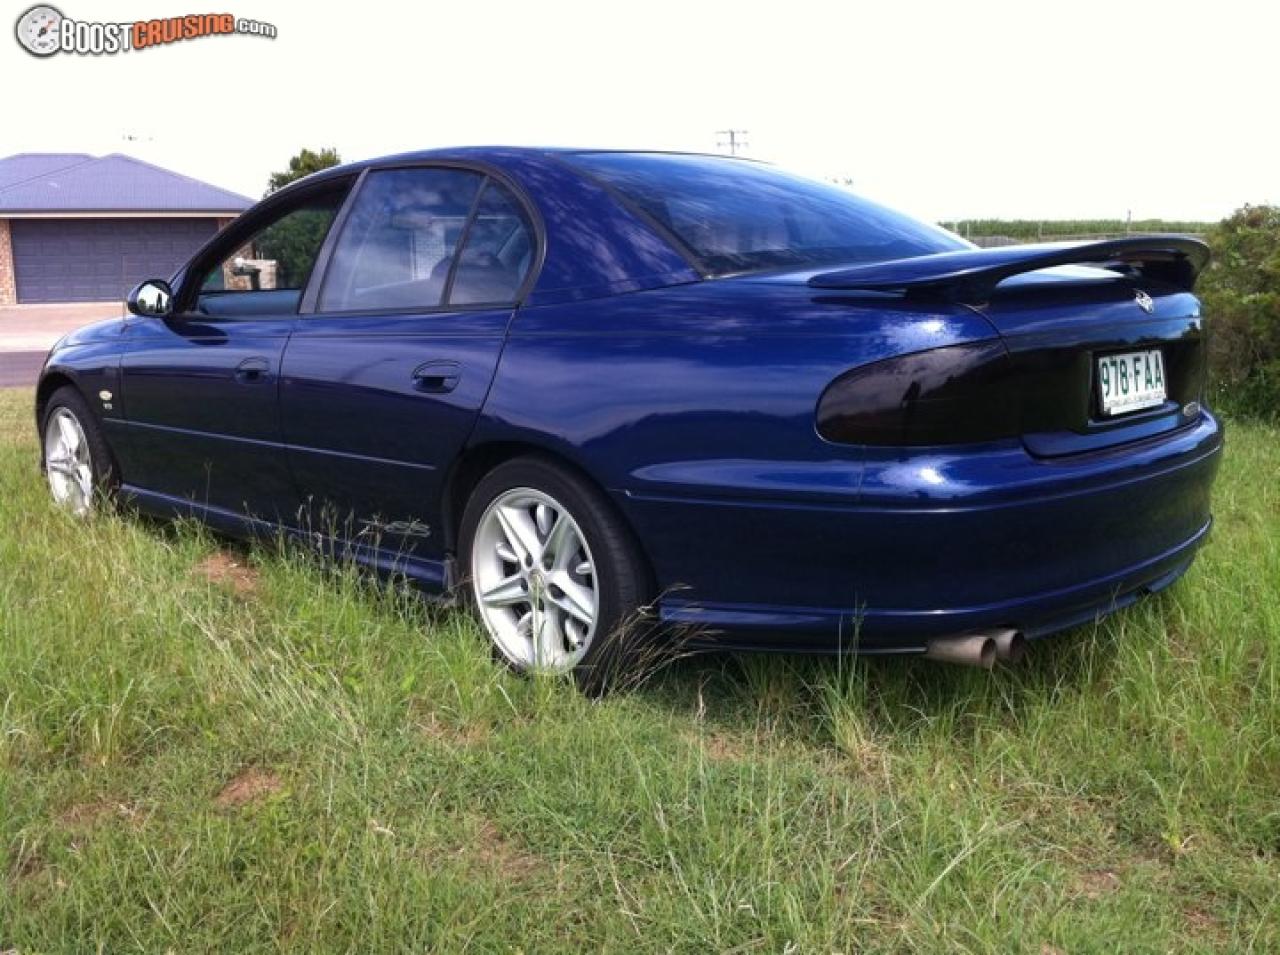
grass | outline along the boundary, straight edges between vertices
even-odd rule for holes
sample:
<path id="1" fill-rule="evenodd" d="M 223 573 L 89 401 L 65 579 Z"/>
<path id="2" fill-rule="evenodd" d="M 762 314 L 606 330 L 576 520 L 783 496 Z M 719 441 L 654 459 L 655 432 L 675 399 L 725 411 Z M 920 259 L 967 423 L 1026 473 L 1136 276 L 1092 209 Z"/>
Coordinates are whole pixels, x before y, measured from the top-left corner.
<path id="1" fill-rule="evenodd" d="M 0 952 L 136 951 L 819 952 L 1280 951 L 1280 431 L 1237 424 L 1216 493 L 1217 532 L 1188 578 L 1153 600 L 1034 649 L 1025 665 L 988 674 L 919 661 L 706 657 L 678 662 L 637 691 L 592 703 L 558 680 L 519 680 L 493 666 L 469 618 L 272 547 L 240 552 L 200 531 L 108 515 L 82 525 L 51 509 L 38 474 L 28 392 L 0 392 Z"/>

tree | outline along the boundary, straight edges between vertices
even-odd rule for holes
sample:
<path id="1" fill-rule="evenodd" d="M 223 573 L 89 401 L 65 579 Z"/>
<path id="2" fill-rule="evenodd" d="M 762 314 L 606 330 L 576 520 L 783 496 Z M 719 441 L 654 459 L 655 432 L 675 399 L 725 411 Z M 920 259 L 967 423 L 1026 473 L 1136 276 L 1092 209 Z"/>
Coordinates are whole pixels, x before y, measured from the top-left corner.
<path id="1" fill-rule="evenodd" d="M 270 195 L 292 182 L 318 171 L 340 164 L 341 160 L 336 148 L 326 147 L 316 151 L 304 147 L 299 153 L 290 159 L 286 170 L 272 173 L 269 178 L 269 184 L 265 195 Z"/>
<path id="2" fill-rule="evenodd" d="M 300 289 L 305 282 L 336 210 L 332 203 L 320 199 L 306 207 L 298 209 L 271 225 L 254 239 L 255 253 L 259 258 L 276 262 L 275 289 Z M 292 182 L 342 162 L 335 148 L 323 148 L 318 151 L 305 148 L 290 159 L 287 170 L 272 173 L 269 179 L 268 196 Z"/>
<path id="3" fill-rule="evenodd" d="M 1274 418 L 1280 415 L 1280 206 L 1245 206 L 1214 228 L 1207 237 L 1214 253 L 1213 262 L 1201 277 L 1199 292 L 1206 318 L 1210 369 L 1216 403 L 1236 412 Z"/>

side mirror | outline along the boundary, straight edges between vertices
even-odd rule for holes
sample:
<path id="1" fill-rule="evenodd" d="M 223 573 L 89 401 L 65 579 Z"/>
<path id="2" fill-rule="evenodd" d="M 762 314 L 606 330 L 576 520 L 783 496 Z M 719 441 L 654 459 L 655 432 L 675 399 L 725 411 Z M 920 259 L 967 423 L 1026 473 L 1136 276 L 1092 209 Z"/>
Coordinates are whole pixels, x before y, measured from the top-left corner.
<path id="1" fill-rule="evenodd" d="M 150 279 L 139 284 L 129 294 L 126 301 L 129 312 L 144 317 L 163 317 L 171 314 L 172 290 L 166 281 L 159 279 Z"/>

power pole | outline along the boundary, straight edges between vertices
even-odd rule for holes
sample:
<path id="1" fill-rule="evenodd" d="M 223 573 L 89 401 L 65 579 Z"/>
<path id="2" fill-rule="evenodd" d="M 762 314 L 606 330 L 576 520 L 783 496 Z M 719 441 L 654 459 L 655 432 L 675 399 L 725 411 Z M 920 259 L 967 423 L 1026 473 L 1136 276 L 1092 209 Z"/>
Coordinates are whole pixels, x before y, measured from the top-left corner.
<path id="1" fill-rule="evenodd" d="M 717 148 L 728 148 L 731 155 L 736 156 L 739 150 L 747 148 L 748 144 L 745 138 L 749 131 L 742 129 L 728 129 L 717 131 L 717 137 L 725 137 L 717 140 Z"/>

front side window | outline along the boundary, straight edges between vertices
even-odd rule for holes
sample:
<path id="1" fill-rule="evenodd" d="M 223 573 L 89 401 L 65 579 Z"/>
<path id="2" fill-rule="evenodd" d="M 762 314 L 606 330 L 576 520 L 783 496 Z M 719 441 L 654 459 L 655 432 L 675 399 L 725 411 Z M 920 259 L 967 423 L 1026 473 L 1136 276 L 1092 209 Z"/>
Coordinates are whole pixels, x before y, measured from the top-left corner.
<path id="1" fill-rule="evenodd" d="M 310 198 L 278 217 L 207 270 L 200 287 L 201 300 L 230 293 L 245 292 L 288 291 L 298 293 L 305 287 L 328 231 L 342 202 L 344 188 Z"/>
<path id="2" fill-rule="evenodd" d="M 580 153 L 569 158 L 574 166 L 613 187 L 629 202 L 671 233 L 711 275 L 778 269 L 872 262 L 970 248 L 969 244 L 939 228 L 871 203 L 841 188 L 795 176 L 760 163 L 710 156 L 631 153 Z"/>
<path id="3" fill-rule="evenodd" d="M 433 308 L 442 304 L 457 249 L 485 177 L 467 170 L 422 168 L 372 171 L 359 192 L 334 249 L 318 302 L 320 312 L 337 312 L 405 308 Z"/>

